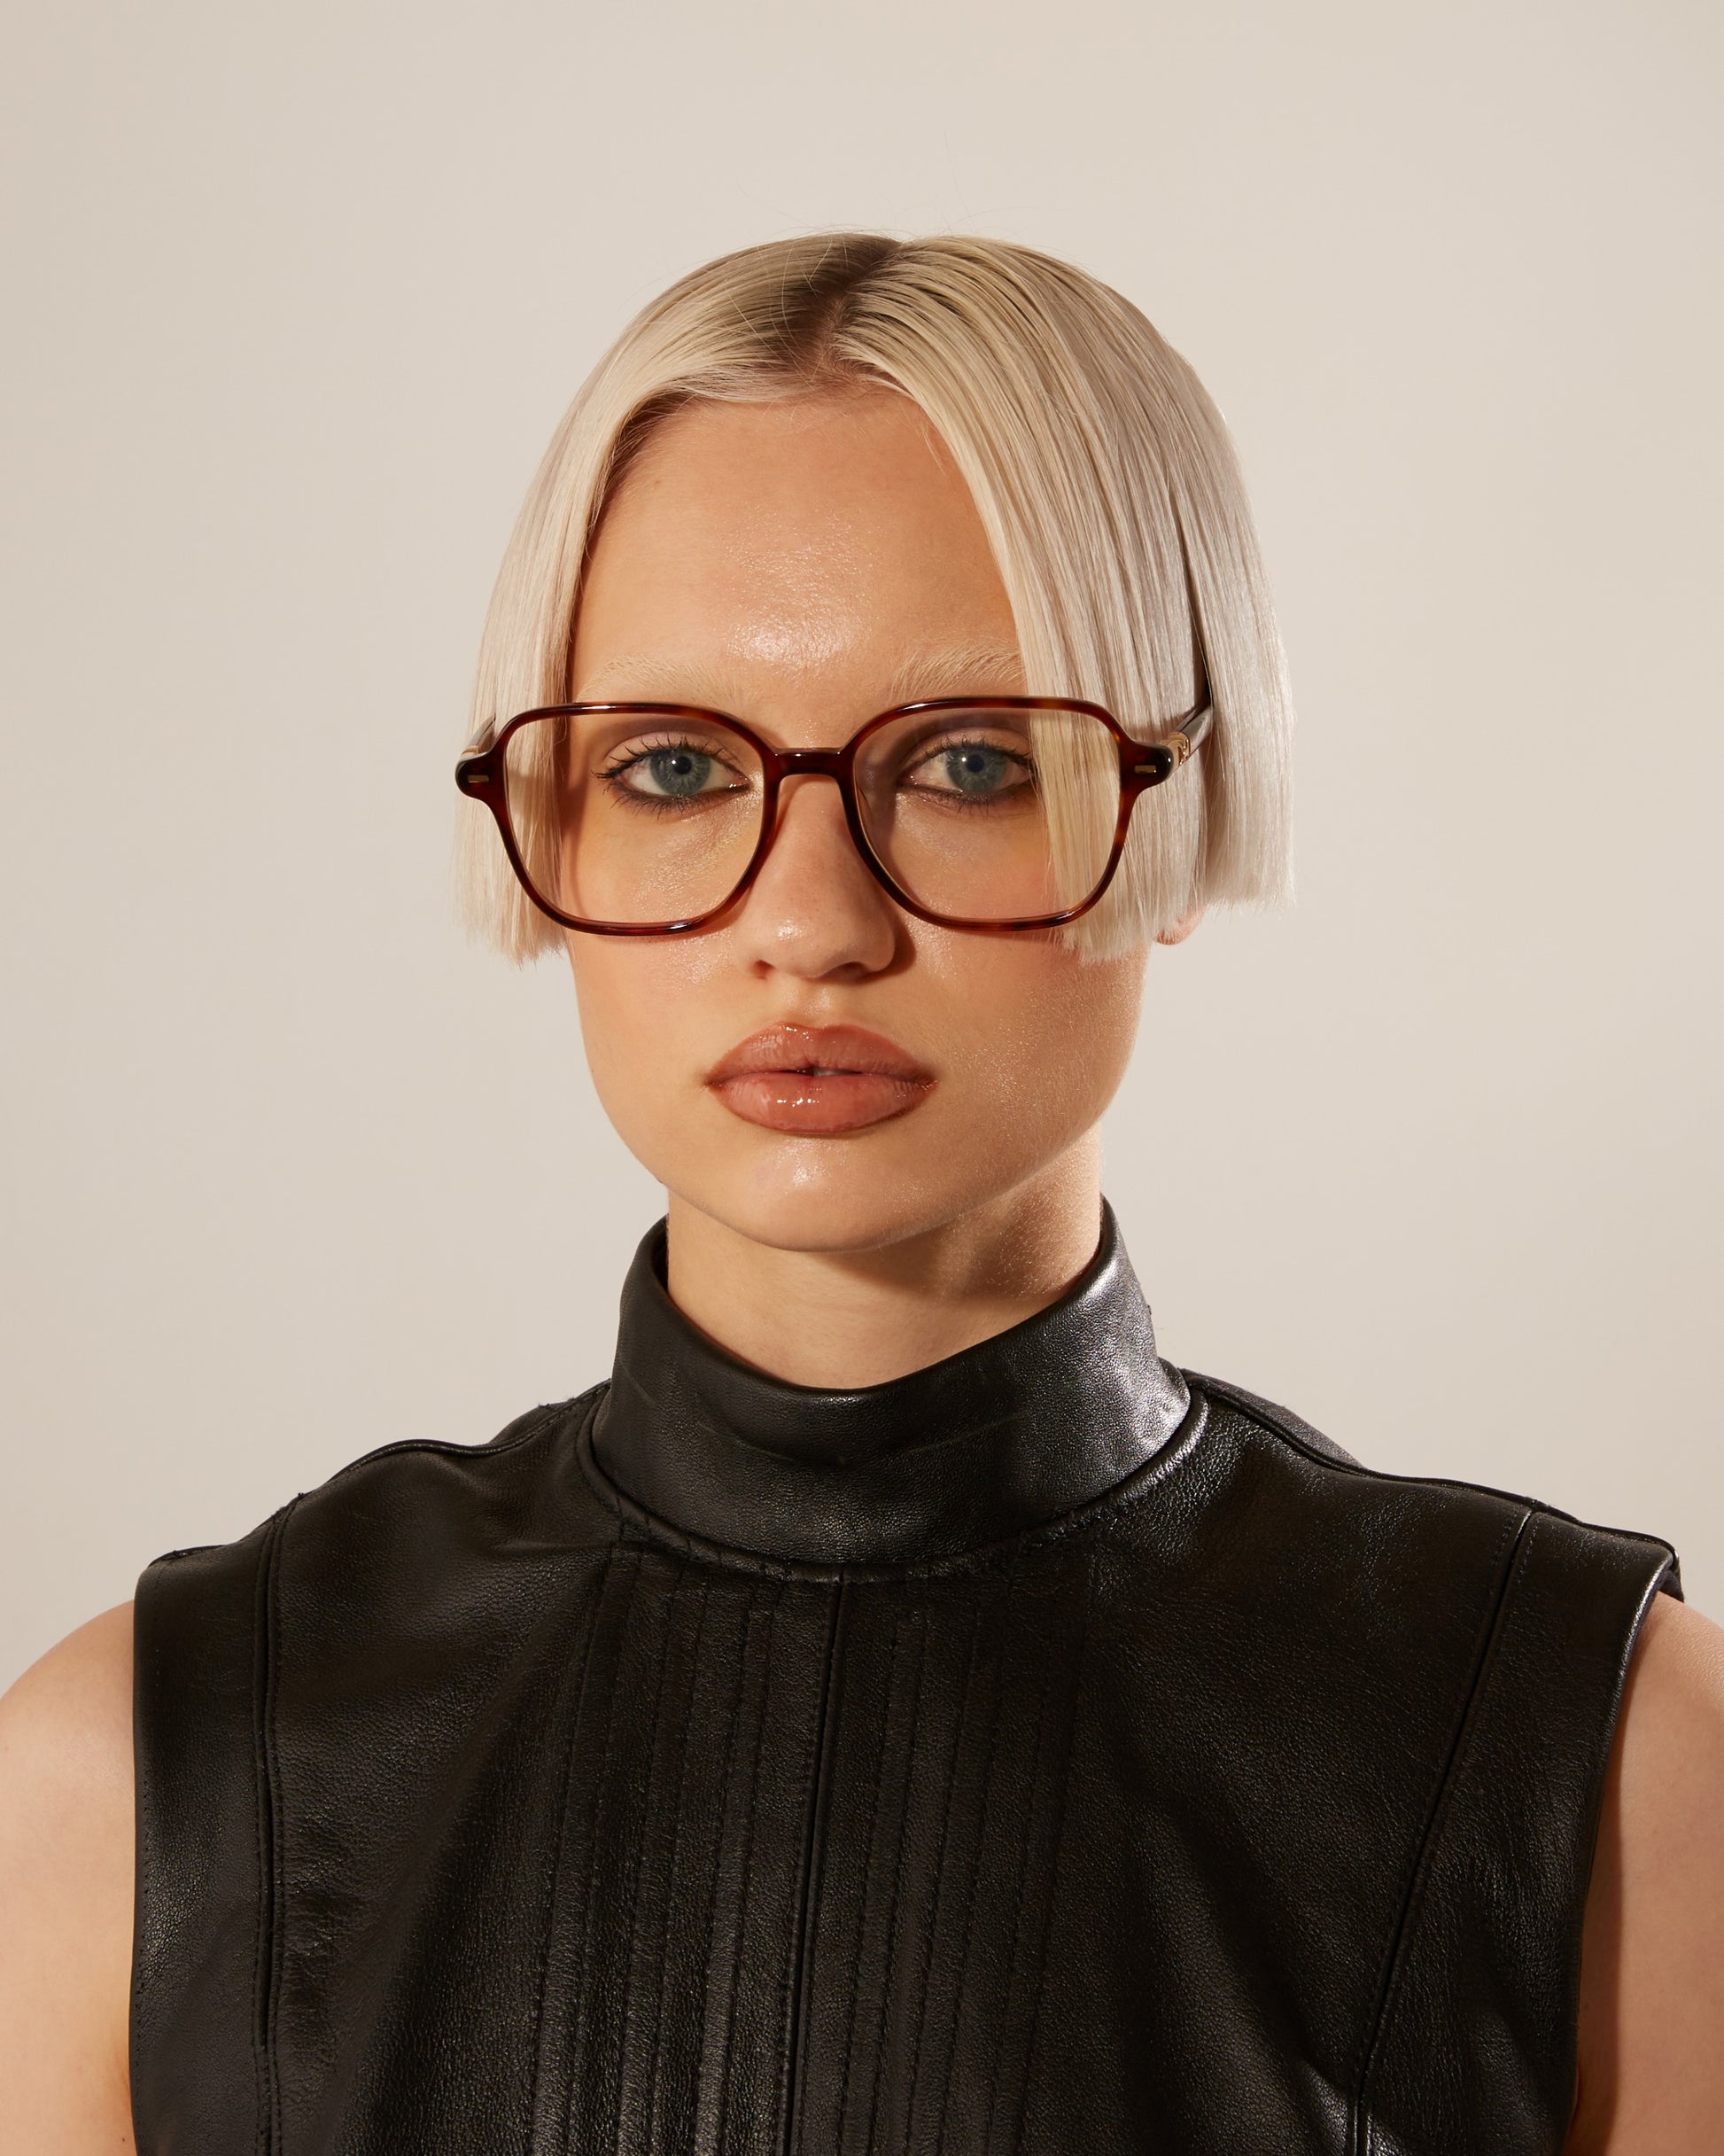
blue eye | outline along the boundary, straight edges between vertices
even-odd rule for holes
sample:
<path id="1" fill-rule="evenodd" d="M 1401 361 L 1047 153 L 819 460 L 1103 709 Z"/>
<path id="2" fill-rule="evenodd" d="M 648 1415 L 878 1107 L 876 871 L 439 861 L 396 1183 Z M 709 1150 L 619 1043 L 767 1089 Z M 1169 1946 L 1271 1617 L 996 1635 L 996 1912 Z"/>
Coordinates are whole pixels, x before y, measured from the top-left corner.
<path id="1" fill-rule="evenodd" d="M 716 760 L 710 755 L 686 746 L 653 751 L 633 767 L 636 782 L 648 781 L 644 790 L 672 798 L 689 798 L 703 792 L 709 785 Z"/>
<path id="2" fill-rule="evenodd" d="M 986 741 L 972 739 L 945 742 L 934 747 L 905 773 L 902 782 L 913 791 L 940 796 L 952 801 L 987 802 L 1017 795 L 1034 785 L 1034 767 L 1026 755 Z"/>
<path id="3" fill-rule="evenodd" d="M 642 807 L 667 810 L 680 805 L 709 803 L 747 789 L 747 778 L 719 751 L 684 739 L 622 743 L 601 774 L 616 797 Z"/>
<path id="4" fill-rule="evenodd" d="M 945 782 L 961 792 L 973 795 L 997 791 L 1013 777 L 1012 762 L 1001 750 L 980 743 L 965 743 L 947 749 L 939 759 L 943 766 Z"/>

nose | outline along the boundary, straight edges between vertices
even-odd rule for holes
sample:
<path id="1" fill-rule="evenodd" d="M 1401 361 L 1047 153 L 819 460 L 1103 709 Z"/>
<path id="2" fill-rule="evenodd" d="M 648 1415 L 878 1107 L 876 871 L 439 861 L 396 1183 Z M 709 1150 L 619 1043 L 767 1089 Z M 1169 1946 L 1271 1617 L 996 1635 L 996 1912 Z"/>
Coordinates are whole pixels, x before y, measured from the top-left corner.
<path id="1" fill-rule="evenodd" d="M 734 931 L 749 962 L 803 978 L 861 977 L 885 970 L 897 955 L 907 926 L 905 918 L 859 856 L 849 830 L 838 787 L 825 775 L 791 774 L 780 786 L 774 833 L 765 860 L 740 908 Z"/>

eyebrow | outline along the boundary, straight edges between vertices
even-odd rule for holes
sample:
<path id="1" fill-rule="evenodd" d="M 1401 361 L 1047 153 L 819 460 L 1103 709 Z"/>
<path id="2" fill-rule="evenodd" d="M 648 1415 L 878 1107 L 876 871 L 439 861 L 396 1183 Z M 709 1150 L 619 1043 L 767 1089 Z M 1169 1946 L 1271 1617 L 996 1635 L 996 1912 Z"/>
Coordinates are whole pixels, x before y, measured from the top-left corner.
<path id="1" fill-rule="evenodd" d="M 971 693 L 1014 693 L 1025 678 L 1021 658 L 1015 645 L 975 645 L 942 648 L 908 654 L 888 682 L 886 708 L 938 696 Z"/>
<path id="2" fill-rule="evenodd" d="M 740 675 L 728 669 L 656 654 L 623 655 L 601 664 L 582 684 L 581 702 L 664 700 L 742 715 L 752 699 Z M 883 687 L 879 710 L 945 695 L 1014 693 L 1025 677 L 1021 655 L 1014 645 L 977 644 L 932 648 L 906 653 Z"/>
<path id="3" fill-rule="evenodd" d="M 593 671 L 580 685 L 579 702 L 662 701 L 734 712 L 742 701 L 740 678 L 700 664 L 653 654 L 625 655 L 605 662 Z"/>

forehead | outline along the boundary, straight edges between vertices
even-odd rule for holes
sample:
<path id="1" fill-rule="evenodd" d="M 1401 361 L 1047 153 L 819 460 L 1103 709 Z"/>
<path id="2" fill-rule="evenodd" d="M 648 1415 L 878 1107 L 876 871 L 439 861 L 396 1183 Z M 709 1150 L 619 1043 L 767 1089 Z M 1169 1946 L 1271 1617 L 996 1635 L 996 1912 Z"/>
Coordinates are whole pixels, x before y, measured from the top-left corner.
<path id="1" fill-rule="evenodd" d="M 588 566 L 577 625 L 571 693 L 578 698 L 662 697 L 715 704 L 768 721 L 814 695 L 852 720 L 919 694 L 1013 686 L 1017 648 L 1012 611 L 972 497 L 951 456 L 917 408 L 894 392 L 870 390 L 766 405 L 698 404 L 683 409 L 656 429 L 607 508 Z"/>

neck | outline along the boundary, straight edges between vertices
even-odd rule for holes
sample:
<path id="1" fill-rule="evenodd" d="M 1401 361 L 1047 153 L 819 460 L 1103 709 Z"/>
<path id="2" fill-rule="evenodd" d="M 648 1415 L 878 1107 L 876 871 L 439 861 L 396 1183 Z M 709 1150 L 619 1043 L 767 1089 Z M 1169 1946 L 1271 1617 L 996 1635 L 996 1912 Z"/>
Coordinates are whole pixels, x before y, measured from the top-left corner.
<path id="1" fill-rule="evenodd" d="M 1092 1133 L 1013 1190 L 937 1226 L 867 1249 L 788 1249 L 760 1242 L 671 1195 L 667 1212 L 667 1287 L 673 1304 L 705 1335 L 738 1359 L 794 1384 L 846 1390 L 884 1383 L 933 1365 L 1031 1317 L 1053 1302 L 1089 1264 L 1097 1249 L 1100 1215 L 1099 1143 Z"/>

